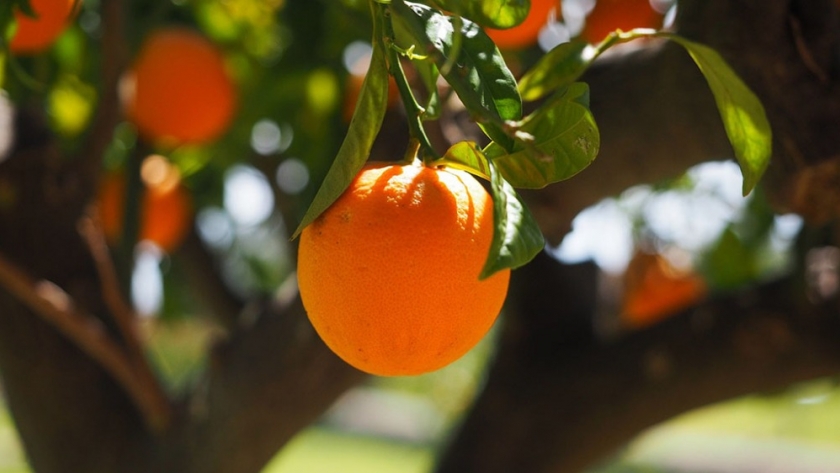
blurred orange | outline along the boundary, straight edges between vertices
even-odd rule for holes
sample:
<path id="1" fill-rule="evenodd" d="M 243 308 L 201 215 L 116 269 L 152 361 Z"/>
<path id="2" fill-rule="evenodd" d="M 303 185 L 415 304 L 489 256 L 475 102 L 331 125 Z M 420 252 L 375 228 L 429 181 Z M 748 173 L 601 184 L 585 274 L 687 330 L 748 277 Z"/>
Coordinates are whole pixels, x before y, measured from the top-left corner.
<path id="1" fill-rule="evenodd" d="M 166 252 L 172 252 L 186 237 L 192 223 L 193 206 L 190 195 L 181 182 L 180 172 L 162 156 L 152 155 L 145 159 L 141 167 L 141 177 L 144 187 L 140 209 L 139 240 L 147 240 L 153 242 Z M 101 182 L 98 199 L 99 213 L 104 234 L 111 244 L 116 244 L 122 236 L 126 191 L 126 176 L 122 173 L 112 173 L 106 175 Z"/>
<path id="2" fill-rule="evenodd" d="M 68 26 L 78 10 L 74 11 L 73 7 L 76 0 L 30 0 L 30 6 L 38 18 L 31 18 L 18 9 L 13 12 L 17 24 L 17 28 L 9 46 L 11 52 L 16 55 L 22 55 L 39 53 L 48 49 Z"/>
<path id="3" fill-rule="evenodd" d="M 127 116 L 135 125 L 142 136 L 159 144 L 173 145 L 190 143 L 197 144 L 212 141 L 226 131 L 233 118 L 237 101 L 237 94 L 232 78 L 228 73 L 222 53 L 213 43 L 195 31 L 183 28 L 168 28 L 156 31 L 149 36 L 141 48 L 126 78 L 124 89 Z"/>
<path id="4" fill-rule="evenodd" d="M 636 253 L 629 264 L 624 276 L 624 297 L 621 315 L 622 323 L 633 328 L 639 328 L 651 325 L 691 306 L 706 295 L 707 287 L 705 281 L 697 274 L 676 268 L 665 258 L 658 254 L 640 252 Z"/>
<path id="5" fill-rule="evenodd" d="M 591 43 L 597 43 L 601 41 L 610 33 L 618 29 L 626 31 L 636 28 L 657 28 L 662 27 L 663 15 L 652 8 L 649 0 L 596 0 L 595 6 L 586 19 L 586 24 L 581 34 L 582 38 Z"/>
<path id="6" fill-rule="evenodd" d="M 485 31 L 500 49 L 523 49 L 532 46 L 537 43 L 538 37 L 541 29 L 547 23 L 553 9 L 560 13 L 561 0 L 531 0 L 531 7 L 527 17 L 523 22 L 514 27 L 506 29 L 497 29 L 487 28 Z"/>

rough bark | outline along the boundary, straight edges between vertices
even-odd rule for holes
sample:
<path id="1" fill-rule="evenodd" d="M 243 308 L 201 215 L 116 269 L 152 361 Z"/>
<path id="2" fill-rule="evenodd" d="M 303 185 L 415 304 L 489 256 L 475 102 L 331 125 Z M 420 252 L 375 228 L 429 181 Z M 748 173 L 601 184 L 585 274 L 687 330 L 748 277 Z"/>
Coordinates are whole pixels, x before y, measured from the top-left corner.
<path id="1" fill-rule="evenodd" d="M 837 373 L 838 307 L 816 307 L 805 302 L 803 288 L 794 281 L 781 281 L 698 307 L 663 325 L 616 340 L 602 340 L 581 320 L 593 320 L 594 310 L 590 293 L 578 290 L 586 270 L 556 266 L 544 257 L 517 272 L 499 352 L 489 373 L 488 383 L 440 462 L 437 472 L 494 471 L 575 472 L 602 460 L 644 428 L 692 408 L 739 395 L 782 387 L 800 380 Z M 681 0 L 676 26 L 678 33 L 716 48 L 763 101 L 774 132 L 773 157 L 764 184 L 778 211 L 797 211 L 816 224 L 837 218 L 837 136 L 829 131 L 840 122 L 837 13 L 835 2 L 819 0 L 764 1 Z M 692 62 L 675 45 L 648 43 L 635 51 L 604 58 L 584 77 L 592 89 L 592 109 L 602 133 L 602 149 L 595 163 L 573 179 L 527 195 L 548 240 L 557 244 L 569 229 L 573 216 L 584 208 L 631 185 L 673 176 L 697 162 L 726 158 L 732 154 L 706 86 Z"/>
<path id="2" fill-rule="evenodd" d="M 327 350 L 308 323 L 294 288 L 270 299 L 243 304 L 222 291 L 214 272 L 198 271 L 193 283 L 200 289 L 211 290 L 220 319 L 230 321 L 227 337 L 214 345 L 205 378 L 174 404 L 174 416 L 168 429 L 160 433 L 150 429 L 126 393 L 101 366 L 5 289 L 0 289 L 0 371 L 8 404 L 34 471 L 43 472 L 257 472 L 293 434 L 315 420 L 337 396 L 364 377 Z M 0 210 L 0 252 L 32 279 L 63 288 L 78 310 L 93 317 L 117 342 L 121 339 L 101 289 L 98 270 L 77 227 L 94 187 L 78 185 L 83 162 L 63 160 L 36 117 L 19 112 L 14 119 L 15 141 L 7 159 L 0 164 L 0 186 L 10 199 Z M 183 255 L 194 268 L 213 269 L 208 253 L 191 246 Z"/>
<path id="3" fill-rule="evenodd" d="M 466 418 L 457 436 L 440 460 L 436 472 L 496 472 L 575 473 L 606 459 L 644 429 L 688 410 L 741 395 L 776 390 L 799 381 L 836 374 L 840 368 L 840 321 L 836 305 L 817 306 L 807 302 L 801 284 L 792 279 L 777 281 L 737 294 L 704 303 L 655 327 L 611 339 L 599 337 L 591 322 L 597 305 L 592 289 L 596 270 L 590 265 L 565 266 L 544 255 L 515 273 L 499 350 L 489 373 L 488 384 Z"/>

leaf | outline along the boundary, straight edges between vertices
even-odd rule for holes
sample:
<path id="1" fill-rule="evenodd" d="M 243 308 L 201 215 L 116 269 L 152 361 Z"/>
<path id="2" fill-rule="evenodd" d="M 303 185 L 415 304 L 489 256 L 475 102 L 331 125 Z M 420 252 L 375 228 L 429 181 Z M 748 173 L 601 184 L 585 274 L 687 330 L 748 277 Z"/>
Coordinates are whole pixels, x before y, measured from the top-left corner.
<path id="1" fill-rule="evenodd" d="M 487 167 L 490 172 L 491 193 L 494 205 L 494 222 L 495 230 L 488 257 L 480 275 L 481 279 L 487 278 L 496 272 L 508 268 L 515 269 L 525 264 L 531 260 L 543 249 L 545 244 L 544 239 L 535 219 L 520 198 L 517 192 L 504 178 L 491 161 L 487 159 Z"/>
<path id="2" fill-rule="evenodd" d="M 381 39 L 377 20 L 374 27 L 374 37 L 373 50 L 370 64 L 360 92 L 355 111 L 349 125 L 347 134 L 335 158 L 313 200 L 298 227 L 292 235 L 292 239 L 296 238 L 304 228 L 312 222 L 336 200 L 349 185 L 368 159 L 372 145 L 379 131 L 387 108 L 388 84 L 388 74 L 384 48 Z"/>
<path id="3" fill-rule="evenodd" d="M 531 4 L 530 0 L 434 0 L 434 3 L 443 9 L 465 17 L 483 26 L 499 29 L 510 28 L 523 22 L 528 14 Z"/>
<path id="4" fill-rule="evenodd" d="M 576 40 L 558 45 L 542 57 L 521 79 L 519 83 L 519 90 L 523 100 L 530 101 L 536 100 L 556 90 L 569 85 L 576 81 L 597 57 L 592 47 L 586 42 Z"/>
<path id="5" fill-rule="evenodd" d="M 462 141 L 453 145 L 442 158 L 430 164 L 441 165 L 466 171 L 491 181 L 491 194 L 494 204 L 494 234 L 492 244 L 480 276 L 483 279 L 502 269 L 519 267 L 532 259 L 544 246 L 544 239 L 536 222 L 514 188 L 507 181 L 491 160 L 472 142 Z"/>
<path id="6" fill-rule="evenodd" d="M 465 19 L 443 15 L 423 5 L 395 0 L 393 4 L 394 20 L 402 25 L 416 43 L 417 50 L 429 54 L 444 77 L 487 135 L 507 150 L 513 150 L 513 140 L 504 129 L 504 122 L 521 120 L 522 114 L 522 104 L 515 80 L 498 49 L 492 41 L 477 24 Z"/>
<path id="7" fill-rule="evenodd" d="M 716 244 L 704 255 L 702 269 L 705 276 L 712 285 L 720 289 L 732 289 L 754 281 L 757 276 L 756 257 L 753 247 L 748 247 L 731 228 L 727 228 L 722 233 Z"/>
<path id="8" fill-rule="evenodd" d="M 535 141 L 530 143 L 517 142 L 515 151 L 509 154 L 497 144 L 491 143 L 484 151 L 510 184 L 518 188 L 540 188 L 552 183 L 569 178 L 587 167 L 597 156 L 600 145 L 600 133 L 588 106 L 588 86 L 583 83 L 575 83 L 545 106 L 524 119 L 519 130 L 533 136 Z"/>
<path id="9" fill-rule="evenodd" d="M 772 132 L 764 108 L 759 100 L 715 50 L 670 33 L 658 33 L 657 36 L 668 38 L 683 46 L 694 60 L 706 79 L 712 91 L 726 131 L 743 175 L 743 194 L 747 195 L 755 186 L 767 168 L 772 151 Z"/>
<path id="10" fill-rule="evenodd" d="M 488 180 L 490 180 L 490 175 L 489 162 L 484 153 L 480 150 L 475 142 L 467 141 L 461 141 L 450 147 L 442 158 L 431 163 L 430 166 L 443 165 L 463 170 Z"/>

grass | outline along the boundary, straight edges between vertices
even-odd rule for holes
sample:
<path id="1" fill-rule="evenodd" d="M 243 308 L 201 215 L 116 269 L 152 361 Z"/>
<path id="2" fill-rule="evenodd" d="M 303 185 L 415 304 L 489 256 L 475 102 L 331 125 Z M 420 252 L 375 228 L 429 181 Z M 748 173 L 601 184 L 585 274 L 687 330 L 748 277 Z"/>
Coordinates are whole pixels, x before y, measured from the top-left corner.
<path id="1" fill-rule="evenodd" d="M 433 463 L 433 453 L 431 449 L 403 443 L 385 441 L 381 439 L 341 433 L 323 428 L 310 428 L 298 436 L 264 469 L 263 473 L 333 473 L 337 472 L 348 473 L 424 473 L 430 470 Z"/>
<path id="2" fill-rule="evenodd" d="M 7 411 L 0 397 L 0 473 L 28 473 L 30 472 L 23 455 L 18 437 Z"/>

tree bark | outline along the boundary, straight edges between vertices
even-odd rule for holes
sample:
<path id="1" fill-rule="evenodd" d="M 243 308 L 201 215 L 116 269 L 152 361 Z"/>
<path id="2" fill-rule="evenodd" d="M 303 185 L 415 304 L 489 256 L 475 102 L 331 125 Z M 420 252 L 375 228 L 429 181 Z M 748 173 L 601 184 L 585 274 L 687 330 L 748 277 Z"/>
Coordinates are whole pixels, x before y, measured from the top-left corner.
<path id="1" fill-rule="evenodd" d="M 342 393 L 365 377 L 330 352 L 309 324 L 294 286 L 272 298 L 243 305 L 222 291 L 216 274 L 203 272 L 198 287 L 211 289 L 218 309 L 230 321 L 227 338 L 216 342 L 204 378 L 172 405 L 174 414 L 169 428 L 161 432 L 151 430 L 125 392 L 102 367 L 4 288 L 0 288 L 0 372 L 9 407 L 33 469 L 39 473 L 88 472 L 168 472 L 237 473 L 258 472 L 293 435 L 312 422 Z M 7 159 L 0 164 L 0 188 L 10 199 L 0 210 L 0 252 L 42 286 L 63 288 L 75 308 L 93 317 L 107 335 L 122 344 L 110 309 L 103 299 L 98 269 L 77 227 L 95 186 L 77 185 L 84 170 L 83 161 L 63 161 L 38 118 L 19 111 L 14 118 L 15 141 Z M 194 247 L 186 251 L 193 266 L 212 269 L 208 254 Z"/>
<path id="2" fill-rule="evenodd" d="M 515 273 L 502 339 L 485 388 L 438 464 L 437 472 L 575 472 L 604 459 L 643 429 L 686 410 L 739 395 L 779 388 L 801 380 L 837 373 L 839 363 L 837 306 L 815 307 L 804 299 L 804 288 L 793 280 L 781 281 L 702 305 L 662 325 L 615 340 L 601 340 L 592 327 L 596 307 L 590 291 L 579 290 L 585 276 L 593 288 L 596 282 L 587 269 L 559 266 L 543 256 Z M 820 0 L 761 1 L 757 0 L 681 0 L 676 25 L 677 33 L 715 48 L 755 92 L 765 106 L 774 134 L 772 162 L 763 183 L 779 212 L 796 211 L 817 224 L 837 218 L 838 149 L 836 136 L 830 132 L 840 121 L 837 12 L 835 2 Z M 550 243 L 557 245 L 570 228 L 572 219 L 583 208 L 634 185 L 675 176 L 695 163 L 731 157 L 732 153 L 706 83 L 686 54 L 675 45 L 649 42 L 630 52 L 617 52 L 598 61 L 582 79 L 591 85 L 591 108 L 601 131 L 602 145 L 598 160 L 574 178 L 525 195 Z"/>
<path id="3" fill-rule="evenodd" d="M 599 337 L 592 323 L 597 300 L 592 292 L 596 272 L 591 264 L 564 266 L 544 254 L 515 273 L 498 352 L 490 370 L 487 385 L 439 463 L 436 473 L 526 471 L 536 473 L 575 473 L 606 459 L 642 430 L 688 410 L 741 395 L 776 390 L 796 382 L 836 374 L 840 368 L 840 322 L 836 306 L 816 306 L 806 301 L 802 287 L 795 279 L 785 279 L 702 304 L 649 329 L 633 332 L 614 339 Z"/>

